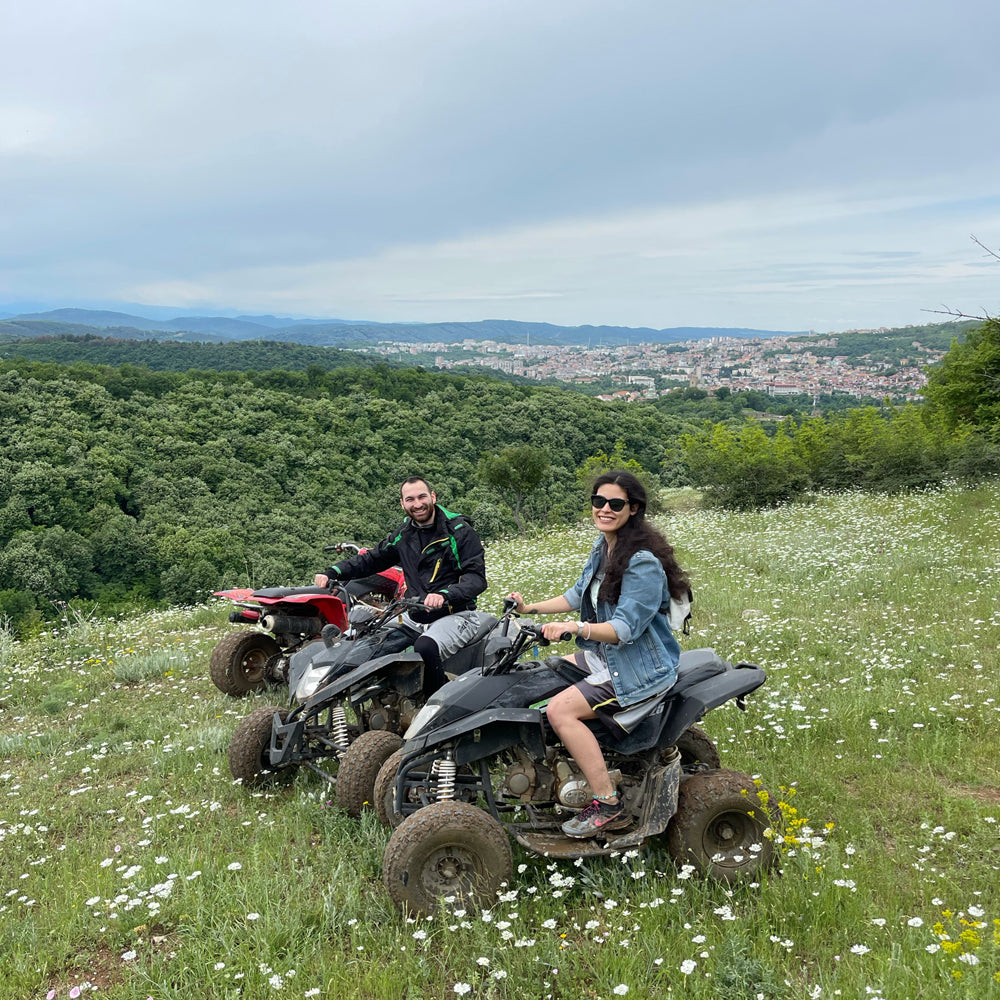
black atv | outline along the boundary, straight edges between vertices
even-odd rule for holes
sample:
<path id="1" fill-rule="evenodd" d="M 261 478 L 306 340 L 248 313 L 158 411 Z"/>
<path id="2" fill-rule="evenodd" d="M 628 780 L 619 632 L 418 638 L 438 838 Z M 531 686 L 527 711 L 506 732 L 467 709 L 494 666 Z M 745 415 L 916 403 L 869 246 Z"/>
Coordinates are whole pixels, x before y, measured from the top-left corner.
<path id="1" fill-rule="evenodd" d="M 382 821 L 396 827 L 384 854 L 383 880 L 395 904 L 413 912 L 430 913 L 443 896 L 488 902 L 512 875 L 511 835 L 525 848 L 542 856 L 572 859 L 638 849 L 664 832 L 674 861 L 725 881 L 758 873 L 771 865 L 775 851 L 767 833 L 772 821 L 767 794 L 747 775 L 719 768 L 718 751 L 704 732 L 692 726 L 710 710 L 732 700 L 743 710 L 746 696 L 766 682 L 764 671 L 754 665 L 725 663 L 711 648 L 682 652 L 677 680 L 633 732 L 616 742 L 602 724 L 591 723 L 632 823 L 628 828 L 589 840 L 571 839 L 561 832 L 561 823 L 592 802 L 592 793 L 580 770 L 553 734 L 541 705 L 581 676 L 577 667 L 560 657 L 522 663 L 516 658 L 529 643 L 545 644 L 539 627 L 521 622 L 513 647 L 498 664 L 469 672 L 442 687 L 424 706 L 406 733 L 405 744 L 386 761 L 375 780 L 374 805 Z"/>
<path id="2" fill-rule="evenodd" d="M 292 655 L 289 670 L 290 707 L 267 705 L 248 715 L 235 730 L 227 752 L 231 774 L 249 788 L 292 777 L 299 766 L 305 766 L 337 786 L 337 802 L 355 816 L 369 799 L 379 767 L 402 743 L 401 735 L 424 703 L 424 663 L 418 654 L 408 650 L 419 632 L 407 624 L 403 614 L 424 604 L 404 598 L 392 602 L 380 612 L 368 607 L 366 620 L 356 621 L 345 635 L 329 624 L 322 637 Z M 494 616 L 486 615 L 471 643 L 443 663 L 449 677 L 490 664 L 512 644 Z"/>

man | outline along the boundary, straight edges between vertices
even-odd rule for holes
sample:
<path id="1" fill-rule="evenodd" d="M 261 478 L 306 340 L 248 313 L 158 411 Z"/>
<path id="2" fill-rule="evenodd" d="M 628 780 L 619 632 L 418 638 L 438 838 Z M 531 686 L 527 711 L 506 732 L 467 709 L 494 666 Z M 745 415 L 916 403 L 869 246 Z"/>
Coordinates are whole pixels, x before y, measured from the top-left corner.
<path id="1" fill-rule="evenodd" d="M 423 607 L 406 616 L 419 634 L 412 645 L 425 663 L 425 693 L 430 695 L 446 681 L 443 662 L 475 637 L 485 617 L 476 611 L 476 599 L 487 587 L 484 552 L 481 540 L 466 518 L 437 505 L 435 493 L 421 476 L 413 476 L 403 482 L 400 491 L 401 505 L 407 516 L 402 526 L 371 549 L 340 562 L 315 577 L 316 585 L 326 587 L 331 580 L 342 582 L 373 574 L 397 564 L 403 570 L 408 598 L 422 599 Z"/>

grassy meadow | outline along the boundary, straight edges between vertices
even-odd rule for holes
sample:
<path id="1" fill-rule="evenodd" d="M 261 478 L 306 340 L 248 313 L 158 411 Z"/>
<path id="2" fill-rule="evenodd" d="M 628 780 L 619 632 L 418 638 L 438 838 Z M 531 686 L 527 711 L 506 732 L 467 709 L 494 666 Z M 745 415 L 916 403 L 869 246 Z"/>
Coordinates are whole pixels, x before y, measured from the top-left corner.
<path id="1" fill-rule="evenodd" d="M 253 708 L 283 699 L 279 691 L 237 701 L 218 693 L 207 676 L 209 651 L 229 627 L 223 603 L 106 621 L 68 617 L 59 629 L 25 644 L 0 636 L 0 998 L 95 997 L 162 1000 L 193 997 L 448 998 L 604 1000 L 623 995 L 698 999 L 1000 997 L 1000 495 L 993 485 L 884 497 L 858 493 L 818 497 L 810 503 L 750 515 L 700 511 L 689 493 L 675 493 L 661 522 L 694 577 L 695 617 L 686 647 L 713 646 L 727 659 L 759 663 L 770 678 L 742 713 L 728 705 L 703 721 L 729 767 L 756 775 L 780 805 L 779 870 L 730 888 L 678 872 L 664 847 L 586 863 L 554 862 L 515 849 L 515 879 L 485 912 L 451 910 L 417 922 L 397 914 L 380 881 L 386 833 L 371 814 L 353 821 L 332 804 L 332 789 L 306 771 L 275 791 L 249 793 L 230 779 L 225 753 L 233 729 Z M 507 591 L 518 588 L 529 600 L 554 596 L 575 579 L 594 531 L 585 525 L 493 546 L 487 552 L 492 587 L 483 606 L 494 611 Z"/>

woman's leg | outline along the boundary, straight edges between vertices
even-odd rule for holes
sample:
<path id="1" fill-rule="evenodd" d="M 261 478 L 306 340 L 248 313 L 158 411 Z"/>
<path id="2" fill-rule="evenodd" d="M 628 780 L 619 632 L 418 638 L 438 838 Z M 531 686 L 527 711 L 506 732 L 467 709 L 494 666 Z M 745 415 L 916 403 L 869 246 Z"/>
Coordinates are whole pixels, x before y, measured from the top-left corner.
<path id="1" fill-rule="evenodd" d="M 611 781 L 599 742 L 583 721 L 596 718 L 596 715 L 578 688 L 574 686 L 563 690 L 549 701 L 545 712 L 554 730 L 585 776 L 595 797 L 605 801 L 615 801 L 616 790 Z"/>

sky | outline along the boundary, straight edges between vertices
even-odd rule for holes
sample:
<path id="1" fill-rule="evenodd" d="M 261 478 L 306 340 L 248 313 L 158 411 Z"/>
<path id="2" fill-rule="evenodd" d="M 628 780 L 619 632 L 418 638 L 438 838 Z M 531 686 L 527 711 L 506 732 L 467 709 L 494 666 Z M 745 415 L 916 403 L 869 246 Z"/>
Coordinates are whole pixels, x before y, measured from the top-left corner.
<path id="1" fill-rule="evenodd" d="M 0 313 L 34 307 L 171 308 L 178 314 L 228 313 L 418 322 L 512 319 L 569 325 L 710 326 L 829 331 L 938 322 L 944 309 L 977 315 L 1000 313 L 1000 262 L 972 240 L 1000 252 L 1000 4 L 993 0 L 617 0 L 180 0 L 145 4 L 130 0 L 0 0 Z"/>

